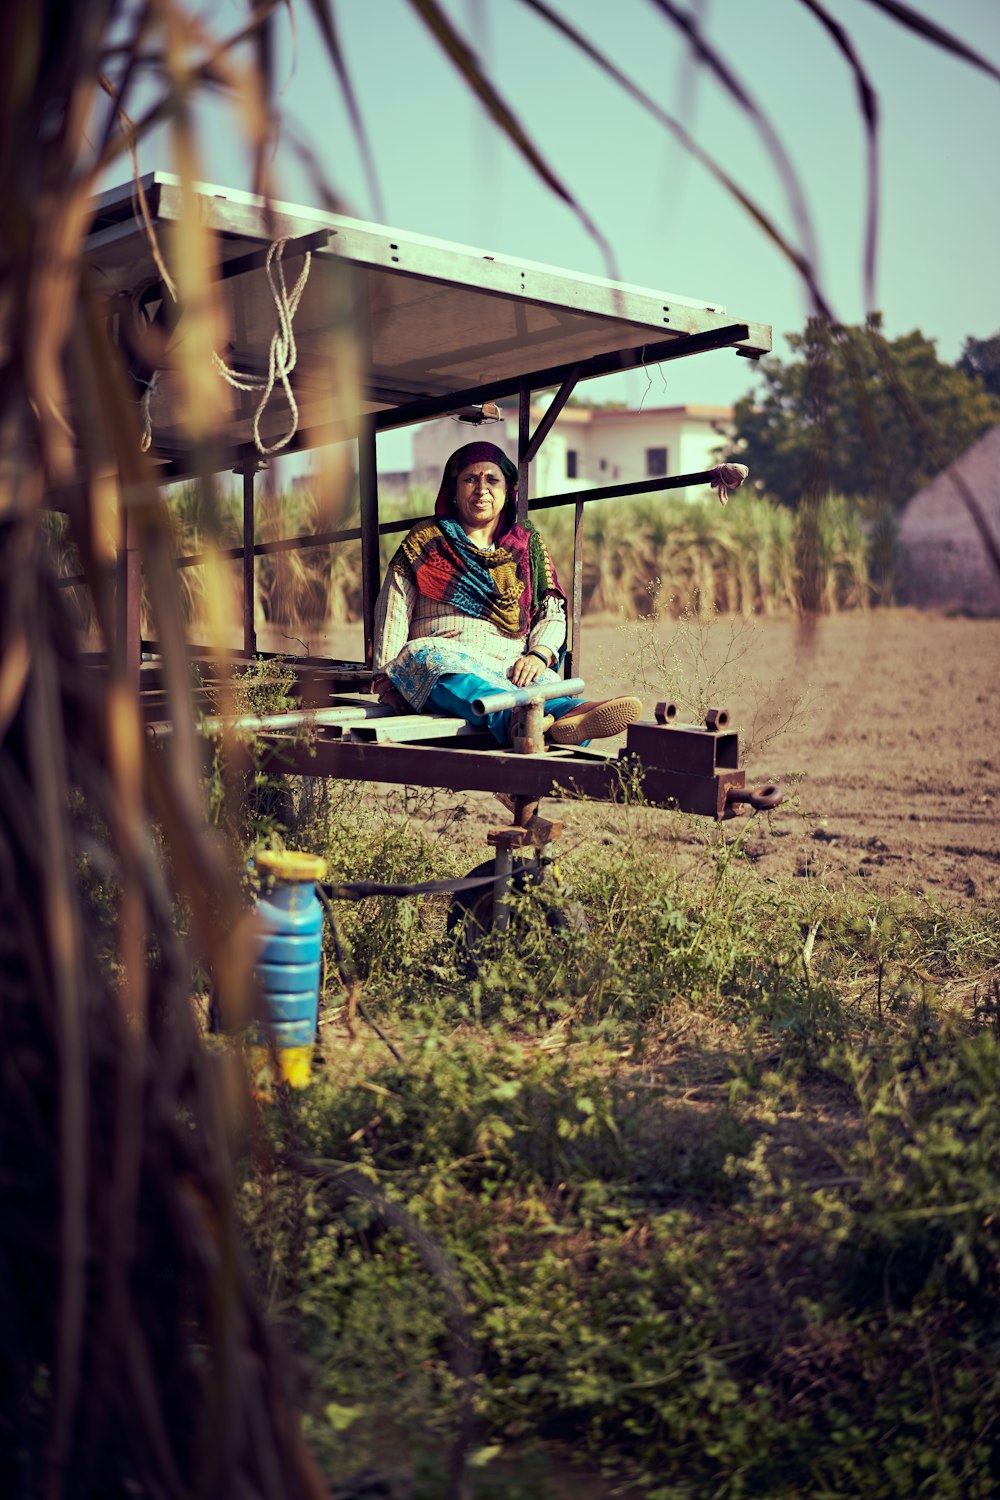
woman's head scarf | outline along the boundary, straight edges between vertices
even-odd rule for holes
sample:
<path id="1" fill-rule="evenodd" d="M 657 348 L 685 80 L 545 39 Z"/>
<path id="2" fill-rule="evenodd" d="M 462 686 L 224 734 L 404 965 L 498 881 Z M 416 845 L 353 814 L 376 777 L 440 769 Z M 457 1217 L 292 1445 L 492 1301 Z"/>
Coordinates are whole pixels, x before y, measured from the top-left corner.
<path id="1" fill-rule="evenodd" d="M 408 574 L 422 595 L 450 605 L 459 613 L 487 620 L 507 636 L 524 638 L 529 632 L 547 594 L 566 600 L 544 542 L 531 522 L 517 523 L 517 467 L 501 448 L 488 442 L 472 442 L 455 451 L 446 462 L 436 501 L 434 520 L 416 525 L 406 538 L 392 560 L 391 567 Z M 472 463 L 495 462 L 507 482 L 507 496 L 493 546 L 488 551 L 473 546 L 458 519 L 455 497 L 458 475 Z"/>

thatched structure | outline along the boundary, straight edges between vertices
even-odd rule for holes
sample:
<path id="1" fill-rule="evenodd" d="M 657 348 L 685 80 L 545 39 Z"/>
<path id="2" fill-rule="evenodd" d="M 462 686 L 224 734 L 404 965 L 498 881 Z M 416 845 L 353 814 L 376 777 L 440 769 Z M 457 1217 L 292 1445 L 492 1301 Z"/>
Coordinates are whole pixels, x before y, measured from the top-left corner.
<path id="1" fill-rule="evenodd" d="M 900 602 L 926 609 L 956 610 L 977 615 L 1000 614 L 1000 577 L 970 511 L 954 485 L 955 472 L 977 496 L 983 517 L 1000 546 L 1000 425 L 989 431 L 948 469 L 912 498 L 902 514 L 899 535 L 899 570 L 897 591 Z"/>

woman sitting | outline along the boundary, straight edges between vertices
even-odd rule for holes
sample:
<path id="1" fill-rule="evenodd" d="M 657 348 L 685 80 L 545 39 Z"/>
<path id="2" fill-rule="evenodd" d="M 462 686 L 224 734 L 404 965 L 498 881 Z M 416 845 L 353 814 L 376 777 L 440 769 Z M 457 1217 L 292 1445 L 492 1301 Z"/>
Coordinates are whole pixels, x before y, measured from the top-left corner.
<path id="1" fill-rule="evenodd" d="M 376 605 L 373 664 L 375 692 L 388 703 L 397 695 L 416 712 L 430 708 L 487 728 L 502 745 L 510 740 L 510 711 L 477 716 L 471 705 L 478 697 L 560 680 L 554 671 L 566 640 L 566 599 L 541 536 L 530 522 L 516 522 L 517 469 L 504 452 L 493 444 L 478 441 L 460 448 L 447 460 L 432 519 L 414 525 L 392 559 Z M 630 696 L 585 703 L 571 697 L 554 697 L 545 703 L 551 741 L 578 745 L 590 738 L 618 734 L 641 715 L 641 700 Z"/>

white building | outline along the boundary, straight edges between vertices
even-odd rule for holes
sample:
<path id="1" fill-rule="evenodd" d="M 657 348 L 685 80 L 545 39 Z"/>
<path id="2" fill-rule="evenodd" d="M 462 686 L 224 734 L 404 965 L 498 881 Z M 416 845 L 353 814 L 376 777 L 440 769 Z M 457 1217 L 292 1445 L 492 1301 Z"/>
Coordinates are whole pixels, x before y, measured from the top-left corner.
<path id="1" fill-rule="evenodd" d="M 690 406 L 648 407 L 640 410 L 564 407 L 541 447 L 532 467 L 532 494 L 538 497 L 575 490 L 703 471 L 728 458 L 733 410 L 725 406 Z M 418 486 L 437 487 L 447 457 L 459 446 L 479 439 L 493 442 L 517 460 L 517 406 L 504 408 L 501 420 L 474 427 L 446 416 L 414 428 L 412 471 L 380 474 L 380 488 L 395 493 Z M 532 408 L 532 429 L 537 425 L 544 408 Z"/>

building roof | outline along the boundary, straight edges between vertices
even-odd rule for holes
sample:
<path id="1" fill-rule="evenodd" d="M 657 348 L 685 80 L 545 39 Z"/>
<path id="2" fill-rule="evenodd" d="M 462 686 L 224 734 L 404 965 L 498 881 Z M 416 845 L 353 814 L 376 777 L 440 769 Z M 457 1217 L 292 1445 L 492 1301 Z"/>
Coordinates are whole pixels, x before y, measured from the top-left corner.
<path id="1" fill-rule="evenodd" d="M 638 416 L 664 418 L 685 416 L 706 420 L 730 420 L 734 414 L 731 406 L 699 404 L 650 407 L 645 405 L 639 409 L 623 408 L 591 408 L 592 417 L 604 420 L 615 420 Z"/>
<path id="2" fill-rule="evenodd" d="M 662 420 L 679 417 L 710 421 L 730 421 L 733 416 L 732 406 L 693 404 L 652 407 L 628 408 L 593 407 L 566 405 L 556 420 L 561 424 L 566 422 L 582 424 L 607 421 L 612 422 L 640 418 L 656 418 Z M 543 408 L 533 406 L 532 411 L 540 413 Z"/>

